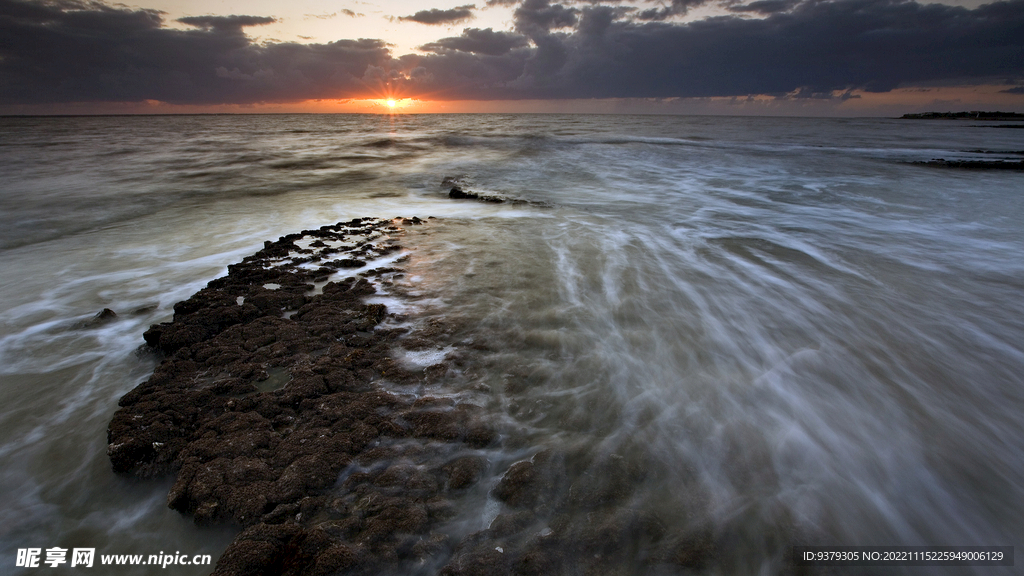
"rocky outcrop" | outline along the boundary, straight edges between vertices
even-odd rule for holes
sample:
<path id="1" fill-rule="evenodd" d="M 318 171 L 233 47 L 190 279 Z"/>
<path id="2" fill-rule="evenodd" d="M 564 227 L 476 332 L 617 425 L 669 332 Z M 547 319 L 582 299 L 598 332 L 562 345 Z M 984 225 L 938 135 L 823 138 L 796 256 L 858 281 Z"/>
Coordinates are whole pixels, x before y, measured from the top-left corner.
<path id="1" fill-rule="evenodd" d="M 89 320 L 77 323 L 75 328 L 81 328 L 88 329 L 101 327 L 117 320 L 118 316 L 115 311 L 114 311 L 109 308 L 104 308 Z"/>
<path id="2" fill-rule="evenodd" d="M 974 170 L 1006 170 L 1019 171 L 1024 170 L 1024 161 L 1004 160 L 956 160 L 934 159 L 929 161 L 923 161 L 913 162 L 912 164 L 931 167 L 950 168 Z"/>
<path id="3" fill-rule="evenodd" d="M 369 574 L 385 566 L 417 565 L 446 558 L 452 545 L 432 528 L 452 515 L 451 499 L 479 480 L 486 461 L 475 453 L 496 441 L 496 433 L 485 423 L 477 406 L 431 397 L 414 399 L 389 393 L 380 382 L 412 383 L 444 371 L 409 371 L 390 358 L 393 344 L 403 331 L 382 326 L 389 313 L 383 305 L 362 302 L 376 290 L 366 277 L 355 276 L 329 281 L 337 269 L 353 268 L 398 250 L 397 239 L 402 231 L 395 221 L 361 219 L 281 237 L 175 307 L 173 320 L 148 329 L 144 340 L 166 356 L 150 378 L 123 397 L 108 429 L 108 455 L 116 472 L 141 476 L 176 475 L 167 504 L 202 523 L 233 522 L 244 529 L 219 560 L 215 574 L 332 574 L 342 570 Z M 378 278 L 400 272 L 390 267 L 366 275 Z"/>
<path id="4" fill-rule="evenodd" d="M 1024 120 L 1024 114 L 1012 112 L 990 111 L 963 111 L 959 112 L 939 112 L 911 113 L 905 114 L 899 119 L 929 120 Z"/>
<path id="5" fill-rule="evenodd" d="M 504 199 L 498 197 L 483 195 L 473 192 L 467 192 L 458 187 L 452 187 L 449 193 L 449 198 L 454 199 L 467 199 L 493 203 L 505 203 Z"/>
<path id="6" fill-rule="evenodd" d="M 430 225 L 430 220 L 396 218 L 392 220 L 360 219 L 284 236 L 246 259 L 175 307 L 172 321 L 150 327 L 144 340 L 165 356 L 150 378 L 125 395 L 108 428 L 108 455 L 116 472 L 143 477 L 174 475 L 167 505 L 203 523 L 235 523 L 241 531 L 216 563 L 215 576 L 372 574 L 389 573 L 457 576 L 522 574 L 687 573 L 708 568 L 731 555 L 719 545 L 731 536 L 709 521 L 698 479 L 681 476 L 649 453 L 641 440 L 610 453 L 588 439 L 544 438 L 533 450 L 523 431 L 497 428 L 497 415 L 453 395 L 399 394 L 393 390 L 445 389 L 445 378 L 459 366 L 459 353 L 430 367 L 413 369 L 395 359 L 397 349 L 439 349 L 452 344 L 453 330 L 436 318 L 413 330 L 396 321 L 384 305 L 367 302 L 367 297 L 403 276 L 407 257 L 400 254 L 404 226 Z M 525 386 L 510 381 L 505 392 L 514 395 Z"/>

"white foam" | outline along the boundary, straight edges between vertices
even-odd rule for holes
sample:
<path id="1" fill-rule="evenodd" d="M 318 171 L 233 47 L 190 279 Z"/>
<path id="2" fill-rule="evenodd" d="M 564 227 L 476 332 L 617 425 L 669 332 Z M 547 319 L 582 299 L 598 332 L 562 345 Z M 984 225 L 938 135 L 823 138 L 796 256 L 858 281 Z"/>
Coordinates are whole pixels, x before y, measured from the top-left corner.
<path id="1" fill-rule="evenodd" d="M 407 366 L 414 368 L 423 368 L 435 365 L 443 362 L 448 353 L 454 350 L 453 346 L 448 346 L 440 349 L 432 349 L 417 351 L 400 350 L 400 361 Z"/>

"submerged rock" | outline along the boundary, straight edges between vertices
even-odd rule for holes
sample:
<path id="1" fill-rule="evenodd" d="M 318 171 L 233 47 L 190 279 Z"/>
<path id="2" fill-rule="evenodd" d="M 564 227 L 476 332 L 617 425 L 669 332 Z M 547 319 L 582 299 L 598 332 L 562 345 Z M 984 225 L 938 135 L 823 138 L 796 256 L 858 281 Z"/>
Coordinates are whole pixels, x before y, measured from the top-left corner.
<path id="1" fill-rule="evenodd" d="M 112 310 L 108 308 L 104 308 L 92 318 L 77 325 L 80 328 L 95 328 L 109 323 L 117 319 L 118 315 Z"/>

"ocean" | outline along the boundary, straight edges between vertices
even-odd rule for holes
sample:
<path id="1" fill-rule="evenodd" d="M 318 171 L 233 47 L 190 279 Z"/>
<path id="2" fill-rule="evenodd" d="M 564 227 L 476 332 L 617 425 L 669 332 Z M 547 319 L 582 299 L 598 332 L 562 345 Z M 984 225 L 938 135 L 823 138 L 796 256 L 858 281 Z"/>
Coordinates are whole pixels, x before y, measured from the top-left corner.
<path id="1" fill-rule="evenodd" d="M 720 551 L 709 573 L 772 574 L 786 570 L 792 544 L 921 545 L 1018 545 L 1024 530 L 1024 173 L 923 167 L 914 161 L 1020 156 L 1024 134 L 964 121 L 575 115 L 230 115 L 0 118 L 0 573 L 14 573 L 17 549 L 90 547 L 100 554 L 210 554 L 215 562 L 239 529 L 231 526 L 202 526 L 166 506 L 171 478 L 139 480 L 112 473 L 105 431 L 120 398 L 150 375 L 160 358 L 143 346 L 142 332 L 171 318 L 172 307 L 278 236 L 360 217 L 435 217 L 406 232 L 407 272 L 393 291 L 372 297 L 412 325 L 443 324 L 450 339 L 437 350 L 395 351 L 411 364 L 460 359 L 439 393 L 481 406 L 509 439 L 486 452 L 491 472 L 447 529 L 460 535 L 487 528 L 502 506 L 488 492 L 508 465 L 554 447 L 643 463 L 621 506 L 654 517 L 664 534 L 705 529 Z M 465 190 L 510 200 L 499 204 L 448 198 L 453 181 Z M 934 574 L 1010 574 L 1013 568 L 928 568 Z M 160 568 L 121 566 L 116 574 L 165 573 Z M 174 566 L 173 574 L 208 574 L 212 567 Z M 571 522 L 587 522 L 582 508 L 563 511 Z M 111 322 L 92 320 L 105 307 L 118 314 Z M 650 570 L 638 552 L 631 574 Z"/>

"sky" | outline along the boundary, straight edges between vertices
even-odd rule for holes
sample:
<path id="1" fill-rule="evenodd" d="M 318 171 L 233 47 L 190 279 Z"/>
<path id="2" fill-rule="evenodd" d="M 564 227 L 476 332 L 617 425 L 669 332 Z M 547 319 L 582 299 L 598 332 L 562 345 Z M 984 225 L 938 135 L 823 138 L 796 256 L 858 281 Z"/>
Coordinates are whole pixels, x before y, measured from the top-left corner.
<path id="1" fill-rule="evenodd" d="M 570 112 L 833 116 L 887 116 L 934 110 L 998 110 L 1024 112 L 1024 0 L 919 2 L 912 0 L 478 0 L 398 0 L 371 2 L 356 0 L 142 0 L 138 3 L 110 3 L 93 0 L 0 0 L 0 114 L 330 112 L 411 113 L 456 112 Z"/>

